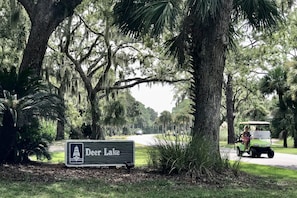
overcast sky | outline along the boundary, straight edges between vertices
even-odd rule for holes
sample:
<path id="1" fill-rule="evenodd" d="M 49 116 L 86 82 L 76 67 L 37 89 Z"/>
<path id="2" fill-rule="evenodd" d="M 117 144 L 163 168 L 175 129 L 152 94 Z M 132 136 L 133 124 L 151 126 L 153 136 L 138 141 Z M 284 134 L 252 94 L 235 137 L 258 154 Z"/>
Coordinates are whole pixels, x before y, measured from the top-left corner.
<path id="1" fill-rule="evenodd" d="M 174 105 L 172 88 L 170 86 L 166 85 L 165 86 L 159 85 L 153 85 L 150 87 L 146 85 L 142 84 L 140 86 L 136 86 L 131 89 L 131 93 L 136 100 L 144 104 L 146 108 L 147 107 L 150 107 L 160 114 L 161 112 L 166 110 L 171 112 Z"/>

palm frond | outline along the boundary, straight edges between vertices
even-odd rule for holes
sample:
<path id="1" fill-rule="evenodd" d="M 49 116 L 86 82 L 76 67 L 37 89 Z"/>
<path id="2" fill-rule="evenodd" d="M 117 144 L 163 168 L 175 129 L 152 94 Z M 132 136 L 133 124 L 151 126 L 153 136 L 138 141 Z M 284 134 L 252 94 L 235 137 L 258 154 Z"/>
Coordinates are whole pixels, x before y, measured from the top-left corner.
<path id="1" fill-rule="evenodd" d="M 282 18 L 278 11 L 275 1 L 267 0 L 235 0 L 234 3 L 234 17 L 235 15 L 237 19 L 246 19 L 251 26 L 257 29 L 268 29 L 273 27 L 277 25 L 277 24 Z"/>
<path id="2" fill-rule="evenodd" d="M 185 61 L 187 52 L 186 51 L 186 41 L 185 36 L 186 36 L 182 31 L 180 34 L 172 38 L 165 42 L 165 45 L 167 49 L 166 54 L 166 55 L 170 55 L 177 58 L 178 61 L 180 65 L 183 65 Z"/>
<path id="3" fill-rule="evenodd" d="M 215 18 L 216 16 L 217 11 L 221 8 L 221 1 L 223 0 L 189 0 L 187 4 L 187 6 L 191 13 L 194 14 L 195 18 L 199 20 L 199 21 L 203 23 L 210 18 Z"/>
<path id="4" fill-rule="evenodd" d="M 171 29 L 175 27 L 177 21 L 177 17 L 180 11 L 180 6 L 181 1 L 175 0 L 162 0 L 164 1 L 148 0 L 137 1 L 129 0 L 122 0 L 115 4 L 114 8 L 115 18 L 115 22 L 121 29 L 124 33 L 137 37 L 143 34 L 146 34 L 150 32 L 155 36 L 161 34 L 165 27 Z"/>
<path id="5" fill-rule="evenodd" d="M 118 2 L 117 2 L 114 7 L 115 24 L 119 26 L 123 33 L 126 34 L 136 37 L 138 37 L 143 30 L 144 26 L 140 17 L 137 18 L 133 16 L 136 11 L 136 10 L 145 5 L 145 1 L 140 1 L 136 3 L 134 0 L 122 0 Z"/>

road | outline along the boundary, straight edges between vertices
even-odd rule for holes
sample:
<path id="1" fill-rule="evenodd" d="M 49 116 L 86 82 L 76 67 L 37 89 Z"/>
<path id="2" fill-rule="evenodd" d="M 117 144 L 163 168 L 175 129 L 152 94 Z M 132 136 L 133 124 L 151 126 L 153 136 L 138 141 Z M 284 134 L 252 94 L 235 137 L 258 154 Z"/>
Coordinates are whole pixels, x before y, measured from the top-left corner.
<path id="1" fill-rule="evenodd" d="M 267 154 L 263 154 L 262 153 L 261 158 L 253 158 L 248 155 L 249 154 L 243 154 L 243 155 L 240 159 L 236 154 L 236 150 L 232 148 L 232 149 L 221 148 L 221 155 L 223 158 L 225 157 L 231 160 L 239 160 L 243 162 L 245 162 L 263 165 L 267 165 L 274 166 L 291 169 L 297 170 L 297 155 L 275 153 L 274 158 L 269 158 L 268 159 Z M 137 135 L 129 136 L 127 139 L 132 140 L 136 143 L 149 146 L 152 145 L 156 144 L 156 139 L 155 139 L 153 134 L 148 134 L 150 135 L 144 134 L 146 135 Z"/>

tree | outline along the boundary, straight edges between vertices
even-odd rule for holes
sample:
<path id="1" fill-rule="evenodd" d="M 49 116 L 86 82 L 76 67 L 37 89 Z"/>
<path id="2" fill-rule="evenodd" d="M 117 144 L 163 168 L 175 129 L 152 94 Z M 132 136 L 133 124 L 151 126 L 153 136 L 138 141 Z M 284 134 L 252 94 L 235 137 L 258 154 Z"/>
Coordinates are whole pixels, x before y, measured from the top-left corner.
<path id="1" fill-rule="evenodd" d="M 70 16 L 74 13 L 74 9 L 83 1 L 81 0 L 71 0 L 49 1 L 39 0 L 35 1 L 29 0 L 17 0 L 24 8 L 28 15 L 31 22 L 31 27 L 29 37 L 23 54 L 23 58 L 19 70 L 21 72 L 27 69 L 31 70 L 33 75 L 40 77 L 41 72 L 42 64 L 47 47 L 48 40 L 51 34 L 64 19 Z"/>
<path id="2" fill-rule="evenodd" d="M 173 108 L 172 113 L 173 120 L 175 124 L 175 128 L 176 134 L 189 134 L 190 132 L 190 128 L 192 119 L 191 112 L 191 103 L 189 99 L 184 99 L 176 105 L 177 106 Z"/>
<path id="3" fill-rule="evenodd" d="M 14 67 L 17 62 L 18 64 L 21 60 L 21 54 L 24 48 L 27 34 L 27 26 L 25 14 L 22 10 L 21 7 L 14 2 L 13 1 L 3 0 L 0 5 L 1 14 L 0 29 L 0 63 L 1 67 L 8 67 L 6 68 Z"/>
<path id="4" fill-rule="evenodd" d="M 99 107 L 103 104 L 100 100 L 114 97 L 120 90 L 129 88 L 141 83 L 168 82 L 180 81 L 180 79 L 176 79 L 178 76 L 178 72 L 168 69 L 167 65 L 172 63 L 168 60 L 162 60 L 156 53 L 149 49 L 139 41 L 118 33 L 118 29 L 114 26 L 113 18 L 111 10 L 114 4 L 113 1 L 105 2 L 90 1 L 88 5 L 95 8 L 87 13 L 75 14 L 66 21 L 59 29 L 59 38 L 55 39 L 53 43 L 59 43 L 63 54 L 61 56 L 66 56 L 69 61 L 63 61 L 63 70 L 65 70 L 65 65 L 72 66 L 79 76 L 86 92 L 86 98 L 91 114 L 92 138 L 104 139 L 104 132 L 101 127 L 102 123 L 102 117 L 104 109 Z M 58 55 L 54 55 L 59 58 L 59 50 L 55 50 Z M 58 65 L 53 68 L 62 68 Z"/>
<path id="5" fill-rule="evenodd" d="M 110 126 L 112 131 L 111 130 L 110 134 L 114 133 L 114 128 L 117 129 L 122 126 L 124 126 L 127 122 L 126 117 L 126 113 L 125 108 L 121 101 L 122 100 L 116 100 L 114 101 L 109 101 L 108 104 L 104 107 L 105 109 L 104 113 L 105 111 L 104 119 L 103 121 L 105 125 Z"/>
<path id="6" fill-rule="evenodd" d="M 224 90 L 224 95 L 222 103 L 222 122 L 227 121 L 228 129 L 228 143 L 234 143 L 235 140 L 234 125 L 239 121 L 250 119 L 253 120 L 265 119 L 267 104 L 269 104 L 266 99 L 258 90 L 258 82 L 261 77 L 267 73 L 267 65 L 272 66 L 275 59 L 270 58 L 270 53 L 273 54 L 273 50 L 263 50 L 268 44 L 262 38 L 272 34 L 270 32 L 266 32 L 254 34 L 253 32 L 247 32 L 245 23 L 243 22 L 235 26 L 236 32 L 237 32 L 235 41 L 233 39 L 233 45 L 237 47 L 228 53 L 224 75 L 224 82 L 223 86 Z M 263 52 L 264 51 L 269 55 L 264 58 Z M 264 113 L 258 114 L 260 110 Z M 261 117 L 257 116 L 261 114 Z"/>
<path id="7" fill-rule="evenodd" d="M 44 59 L 43 66 L 43 74 L 44 79 L 58 90 L 58 95 L 62 98 L 66 107 L 67 103 L 66 101 L 70 101 L 69 98 L 71 98 L 71 102 L 77 103 L 76 107 L 78 111 L 82 112 L 83 107 L 87 105 L 85 99 L 84 86 L 80 79 L 78 74 L 73 67 L 70 60 L 67 57 L 63 51 L 64 49 L 63 42 L 64 44 L 65 40 L 63 36 L 65 31 L 68 27 L 67 28 L 67 22 L 61 24 L 53 33 L 48 43 L 48 48 Z M 56 140 L 60 140 L 65 138 L 65 125 L 72 123 L 68 122 L 67 124 L 65 117 L 66 117 L 66 112 L 63 112 L 60 116 L 62 117 L 57 120 Z M 76 126 L 72 126 L 75 128 Z"/>
<path id="8" fill-rule="evenodd" d="M 287 105 L 292 112 L 293 116 L 293 123 L 294 129 L 292 134 L 294 141 L 294 148 L 297 148 L 297 87 L 296 89 L 297 80 L 296 76 L 297 70 L 297 61 L 289 61 L 286 66 L 288 67 L 288 77 L 287 81 L 290 87 L 290 89 L 286 94 L 286 98 L 285 100 Z"/>
<path id="9" fill-rule="evenodd" d="M 191 97 L 193 101 L 193 112 L 194 118 L 192 132 L 193 138 L 209 141 L 211 145 L 209 153 L 213 153 L 215 160 L 219 158 L 219 139 L 218 139 L 220 120 L 220 112 L 221 94 L 223 79 L 223 73 L 225 65 L 225 53 L 229 44 L 230 28 L 232 22 L 234 23 L 241 18 L 246 18 L 250 25 L 256 29 L 267 28 L 275 24 L 279 17 L 275 4 L 271 1 L 245 0 L 247 1 L 232 1 L 208 0 L 194 1 L 190 0 L 186 1 L 160 1 L 144 0 L 140 1 L 126 0 L 121 0 L 115 8 L 115 12 L 118 17 L 117 22 L 125 33 L 137 36 L 148 33 L 155 35 L 161 34 L 165 29 L 174 32 L 176 36 L 167 43 L 173 55 L 177 56 L 180 63 L 184 64 L 187 59 L 192 76 Z"/>
<path id="10" fill-rule="evenodd" d="M 159 117 L 159 122 L 162 126 L 163 132 L 166 136 L 166 133 L 168 129 L 168 125 L 170 125 L 172 121 L 172 117 L 170 112 L 168 111 L 163 111 Z"/>
<path id="11" fill-rule="evenodd" d="M 227 80 L 225 88 L 226 102 L 226 112 L 228 131 L 228 137 L 227 142 L 228 144 L 232 144 L 235 143 L 235 134 L 234 127 L 235 109 L 233 89 L 233 77 L 231 73 L 227 74 Z"/>
<path id="12" fill-rule="evenodd" d="M 271 68 L 267 68 L 268 72 L 261 80 L 260 85 L 260 91 L 266 95 L 271 95 L 276 97 L 273 111 L 272 112 L 273 114 L 272 125 L 275 130 L 274 135 L 278 136 L 279 135 L 284 134 L 284 147 L 288 146 L 286 138 L 290 133 L 293 137 L 296 126 L 294 126 L 295 97 L 294 94 L 296 85 L 294 81 L 295 69 L 294 63 L 296 58 L 296 15 L 294 11 L 296 8 L 291 12 L 287 14 L 288 21 L 282 26 L 268 38 L 264 36 L 263 40 L 266 44 L 266 47 L 263 47 L 263 51 L 267 52 L 270 54 L 274 53 L 274 56 L 270 56 Z"/>

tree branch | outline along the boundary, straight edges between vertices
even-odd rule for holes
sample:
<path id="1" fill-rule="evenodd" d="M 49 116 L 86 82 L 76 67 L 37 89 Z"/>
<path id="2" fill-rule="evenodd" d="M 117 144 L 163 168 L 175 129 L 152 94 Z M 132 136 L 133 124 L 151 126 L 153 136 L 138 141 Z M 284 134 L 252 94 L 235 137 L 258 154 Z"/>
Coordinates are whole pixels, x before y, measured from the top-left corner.
<path id="1" fill-rule="evenodd" d="M 28 14 L 31 21 L 32 21 L 33 17 L 34 19 L 33 14 L 35 13 L 34 10 L 36 6 L 35 5 L 33 2 L 34 1 L 28 0 L 18 0 L 18 1 L 24 8 Z"/>
<path id="2" fill-rule="evenodd" d="M 90 47 L 88 51 L 79 61 L 80 64 L 84 61 L 91 55 L 92 51 L 94 48 L 95 47 L 96 47 L 98 41 L 100 37 L 101 36 L 97 36 L 97 37 Z"/>
<path id="3" fill-rule="evenodd" d="M 104 34 L 96 31 L 91 28 L 80 15 L 77 15 L 79 18 L 81 20 L 88 30 L 95 34 L 99 36 L 104 37 Z"/>
<path id="4" fill-rule="evenodd" d="M 114 86 L 108 87 L 102 87 L 102 90 L 107 90 L 105 89 L 114 90 L 118 90 L 122 89 L 131 88 L 139 84 L 153 82 L 167 83 L 169 84 L 181 82 L 186 82 L 190 80 L 191 79 L 176 79 L 172 80 L 168 79 L 152 78 L 150 77 L 144 78 L 136 77 L 138 78 L 133 78 L 129 79 L 121 80 L 114 83 Z M 120 85 L 124 83 L 128 83 L 130 84 Z"/>

